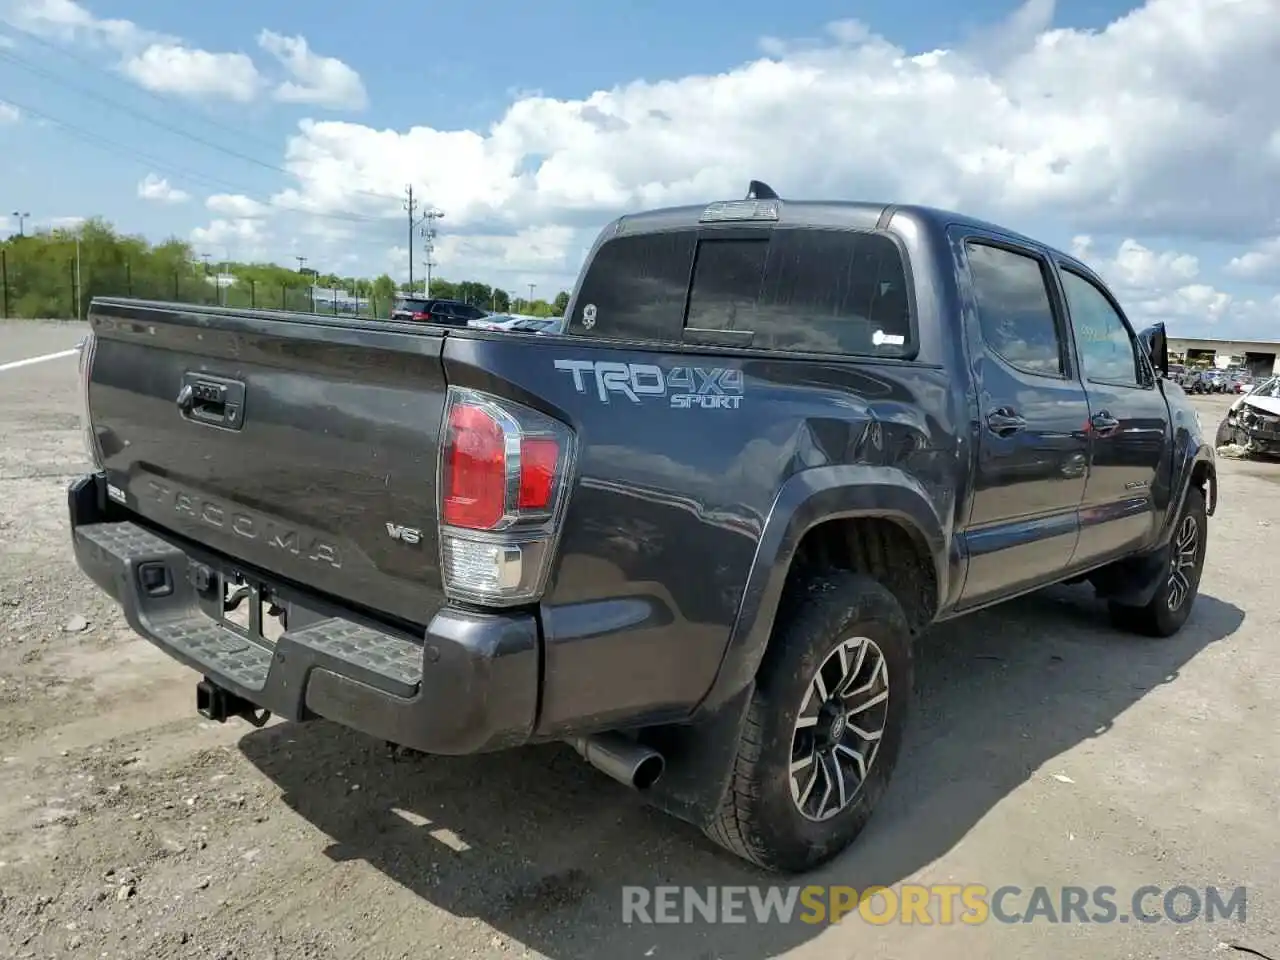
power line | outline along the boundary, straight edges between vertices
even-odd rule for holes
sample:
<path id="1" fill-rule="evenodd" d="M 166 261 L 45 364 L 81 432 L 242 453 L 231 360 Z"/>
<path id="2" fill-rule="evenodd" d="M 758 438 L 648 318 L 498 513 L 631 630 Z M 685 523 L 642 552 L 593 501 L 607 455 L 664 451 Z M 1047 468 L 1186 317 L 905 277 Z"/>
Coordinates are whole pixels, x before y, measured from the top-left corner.
<path id="1" fill-rule="evenodd" d="M 23 111 L 61 127 L 74 136 L 107 150 L 134 160 L 141 160 L 162 171 L 167 171 L 180 178 L 203 181 L 239 194 L 273 209 L 350 223 L 386 224 L 386 218 L 352 213 L 325 212 L 287 205 L 275 200 L 255 198 L 240 185 L 205 174 L 188 170 L 92 132 L 15 99 L 6 93 L 5 100 Z"/>
<path id="2" fill-rule="evenodd" d="M 56 44 L 42 37 L 36 32 L 5 18 L 0 18 L 0 22 L 9 28 L 24 35 L 25 39 L 33 41 L 56 54 L 58 58 L 70 60 L 133 91 L 142 93 L 166 108 L 172 108 L 173 102 L 156 92 L 145 87 L 124 81 L 118 75 L 63 45 Z M 198 119 L 231 135 L 242 141 L 248 140 L 258 144 L 269 150 L 277 150 L 279 145 L 254 136 L 246 131 L 221 122 L 203 113 L 198 115 Z"/>
<path id="3" fill-rule="evenodd" d="M 114 108 L 152 125 L 234 158 L 291 178 L 296 177 L 294 173 L 284 168 L 192 133 L 111 98 L 85 88 L 23 59 L 8 51 L 0 50 L 0 60 L 10 62 L 20 68 L 64 86 L 88 98 Z M 390 195 L 378 194 L 361 190 L 351 192 L 372 196 L 383 200 L 396 199 Z"/>

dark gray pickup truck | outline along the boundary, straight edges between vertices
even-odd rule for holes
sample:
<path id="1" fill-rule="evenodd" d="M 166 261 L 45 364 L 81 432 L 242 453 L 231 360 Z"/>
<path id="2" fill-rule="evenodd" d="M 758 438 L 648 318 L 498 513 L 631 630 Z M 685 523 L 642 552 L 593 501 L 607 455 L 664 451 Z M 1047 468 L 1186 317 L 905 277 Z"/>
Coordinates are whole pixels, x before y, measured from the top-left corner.
<path id="1" fill-rule="evenodd" d="M 1181 388 L 1169 380 L 1162 327 L 1136 334 L 1113 295 L 1084 263 L 1026 237 L 956 214 L 912 206 L 782 200 L 758 183 L 749 199 L 623 216 L 601 231 L 572 294 L 563 332 L 548 336 L 113 299 L 94 300 L 81 365 L 88 447 L 98 468 L 68 491 L 73 544 L 81 569 L 119 602 L 134 630 L 198 673 L 197 709 L 212 719 L 323 718 L 429 754 L 464 754 L 567 740 L 588 760 L 735 853 L 769 869 L 797 873 L 833 857 L 859 834 L 886 787 L 899 751 L 912 690 L 913 638 L 930 625 L 1057 582 L 1090 580 L 1118 626 L 1161 637 L 1179 631 L 1195 602 L 1216 495 L 1215 457 Z"/>

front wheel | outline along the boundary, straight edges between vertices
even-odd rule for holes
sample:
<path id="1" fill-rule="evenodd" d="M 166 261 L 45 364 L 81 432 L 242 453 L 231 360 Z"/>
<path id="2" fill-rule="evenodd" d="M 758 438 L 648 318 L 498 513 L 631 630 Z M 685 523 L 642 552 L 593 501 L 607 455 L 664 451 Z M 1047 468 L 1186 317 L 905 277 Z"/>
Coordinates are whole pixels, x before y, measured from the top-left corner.
<path id="1" fill-rule="evenodd" d="M 1113 602 L 1109 606 L 1112 622 L 1122 629 L 1154 637 L 1170 637 L 1180 630 L 1188 618 L 1197 596 L 1207 549 L 1207 516 L 1204 495 L 1200 489 L 1194 486 L 1189 489 L 1170 544 L 1170 559 L 1165 578 L 1149 603 L 1143 607 L 1127 607 Z"/>
<path id="2" fill-rule="evenodd" d="M 858 837 L 888 784 L 898 756 L 913 686 L 912 636 L 903 611 L 893 594 L 872 578 L 846 571 L 817 576 L 803 585 L 776 624 L 749 707 L 726 797 L 707 833 L 717 844 L 768 870 L 793 873 L 804 872 L 836 856 Z"/>

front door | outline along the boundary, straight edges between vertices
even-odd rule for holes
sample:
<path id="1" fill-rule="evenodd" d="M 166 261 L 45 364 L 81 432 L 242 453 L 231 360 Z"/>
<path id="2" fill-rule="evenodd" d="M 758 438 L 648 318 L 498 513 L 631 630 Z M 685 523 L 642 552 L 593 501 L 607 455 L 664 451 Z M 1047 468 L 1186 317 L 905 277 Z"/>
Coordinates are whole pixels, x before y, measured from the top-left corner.
<path id="1" fill-rule="evenodd" d="M 969 235 L 960 241 L 975 310 L 966 327 L 978 393 L 977 465 L 968 524 L 963 536 L 970 560 L 960 607 L 972 607 L 1052 580 L 1070 563 L 1079 530 L 1078 512 L 1085 488 L 1088 437 L 1085 426 L 1089 411 L 1084 389 L 1076 377 L 1065 320 L 1050 265 L 1041 252 L 999 239 Z"/>
<path id="2" fill-rule="evenodd" d="M 1140 547 L 1154 534 L 1158 517 L 1154 508 L 1158 482 L 1167 482 L 1168 466 L 1164 460 L 1170 448 L 1168 406 L 1157 376 L 1143 357 L 1135 337 L 1120 309 L 1100 285 L 1068 266 L 1060 265 L 1060 275 L 1090 408 L 1090 466 L 1081 508 L 1081 534 L 1073 562 L 1080 564 L 1096 562 Z"/>

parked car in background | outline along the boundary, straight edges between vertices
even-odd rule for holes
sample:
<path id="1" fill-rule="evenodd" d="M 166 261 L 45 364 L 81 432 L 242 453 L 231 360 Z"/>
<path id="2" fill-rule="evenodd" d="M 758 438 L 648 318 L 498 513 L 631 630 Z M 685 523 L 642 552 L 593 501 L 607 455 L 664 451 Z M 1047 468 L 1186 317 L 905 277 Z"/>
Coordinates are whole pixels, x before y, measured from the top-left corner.
<path id="1" fill-rule="evenodd" d="M 543 334 L 548 334 L 561 332 L 563 324 L 563 318 L 520 318 L 505 329 Z"/>
<path id="2" fill-rule="evenodd" d="M 463 327 L 468 326 L 470 322 L 488 316 L 487 311 L 458 300 L 438 298 L 412 297 L 401 296 L 395 300 L 390 316 L 390 320 L 431 323 L 446 326 Z"/>
<path id="3" fill-rule="evenodd" d="M 507 329 L 522 318 L 508 313 L 489 313 L 482 317 L 469 322 L 468 326 L 477 329 Z"/>
<path id="4" fill-rule="evenodd" d="M 1186 375 L 1183 384 L 1184 390 L 1189 393 L 1200 394 L 1211 392 L 1211 385 L 1207 371 L 1199 371 L 1189 371 Z"/>
<path id="5" fill-rule="evenodd" d="M 1244 447 L 1251 453 L 1273 454 L 1280 451 L 1280 376 L 1274 376 L 1260 381 L 1233 402 L 1218 429 L 1216 439 L 1216 446 L 1232 443 Z"/>
<path id="6" fill-rule="evenodd" d="M 563 318 L 554 317 L 550 318 L 534 317 L 515 314 L 492 314 L 482 319 L 471 322 L 469 326 L 473 328 L 482 329 L 545 333 L 559 332 L 563 322 Z"/>

